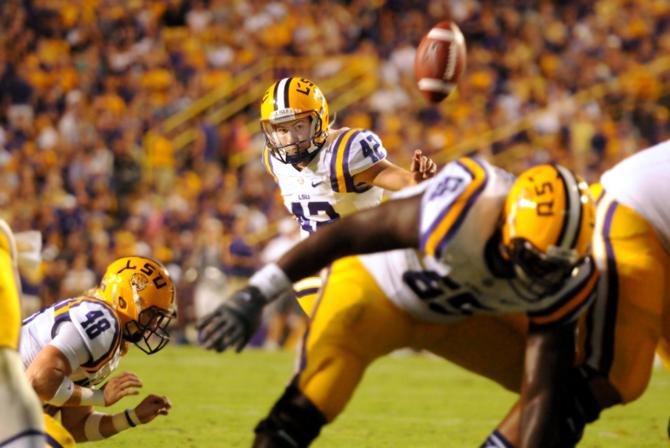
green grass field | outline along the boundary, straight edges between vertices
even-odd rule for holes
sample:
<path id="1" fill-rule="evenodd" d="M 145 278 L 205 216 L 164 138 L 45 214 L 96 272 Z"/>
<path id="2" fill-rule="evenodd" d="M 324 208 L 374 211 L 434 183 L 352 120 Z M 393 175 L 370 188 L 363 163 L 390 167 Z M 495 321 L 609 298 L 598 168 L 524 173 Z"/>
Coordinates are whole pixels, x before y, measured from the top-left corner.
<path id="1" fill-rule="evenodd" d="M 349 406 L 338 420 L 324 430 L 314 447 L 376 448 L 385 447 L 477 447 L 504 414 L 514 399 L 514 395 L 503 391 L 500 387 L 441 360 L 430 357 L 410 355 L 385 357 L 371 367 Z M 292 354 L 249 350 L 240 355 L 229 353 L 218 355 L 193 347 L 171 347 L 154 356 L 147 356 L 134 349 L 122 363 L 119 371 L 127 370 L 137 373 L 145 384 L 142 393 L 159 393 L 167 395 L 174 405 L 171 414 L 143 427 L 127 431 L 109 440 L 95 444 L 101 447 L 248 447 L 251 443 L 253 426 L 264 416 L 280 393 L 290 376 L 293 360 Z M 668 445 L 666 428 L 670 414 L 670 375 L 661 368 L 655 370 L 651 385 L 642 399 L 631 405 L 609 410 L 597 424 L 590 427 L 581 447 L 655 447 Z M 139 397 L 131 397 L 116 406 L 117 410 L 139 403 Z"/>

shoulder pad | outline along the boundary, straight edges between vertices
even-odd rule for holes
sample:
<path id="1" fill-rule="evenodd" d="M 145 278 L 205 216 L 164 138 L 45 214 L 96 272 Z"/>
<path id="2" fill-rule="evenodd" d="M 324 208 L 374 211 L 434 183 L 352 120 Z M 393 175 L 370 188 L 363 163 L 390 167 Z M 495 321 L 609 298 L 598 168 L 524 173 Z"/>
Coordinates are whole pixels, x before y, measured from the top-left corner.
<path id="1" fill-rule="evenodd" d="M 68 306 L 69 318 L 82 337 L 91 355 L 91 360 L 81 367 L 85 370 L 90 372 L 97 370 L 113 358 L 120 345 L 121 339 L 121 332 L 120 323 L 116 314 L 110 306 L 100 300 L 82 297 L 72 301 Z"/>
<path id="2" fill-rule="evenodd" d="M 447 164 L 435 177 L 423 183 L 427 183 L 422 199 L 420 226 L 420 242 L 422 251 L 426 254 L 440 259 L 449 241 L 456 232 L 475 202 L 486 186 L 488 179 L 487 169 L 483 162 L 472 158 L 462 158 Z"/>
<path id="3" fill-rule="evenodd" d="M 330 177 L 332 189 L 337 192 L 358 192 L 353 181 L 353 176 L 369 168 L 387 157 L 387 152 L 378 136 L 372 131 L 361 129 L 349 129 L 338 136 L 333 143 L 330 161 Z"/>

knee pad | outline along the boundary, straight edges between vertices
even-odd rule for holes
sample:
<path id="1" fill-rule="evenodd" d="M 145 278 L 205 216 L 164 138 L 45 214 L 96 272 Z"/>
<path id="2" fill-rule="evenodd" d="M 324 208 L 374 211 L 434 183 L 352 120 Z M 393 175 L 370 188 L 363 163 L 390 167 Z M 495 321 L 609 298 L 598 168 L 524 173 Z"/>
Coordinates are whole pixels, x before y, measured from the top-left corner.
<path id="1" fill-rule="evenodd" d="M 328 422 L 323 414 L 299 389 L 294 381 L 286 389 L 284 393 L 271 410 L 269 415 L 256 426 L 255 430 L 256 436 L 253 446 L 255 448 L 300 448 L 309 446 L 314 439 L 319 435 L 321 428 Z"/>

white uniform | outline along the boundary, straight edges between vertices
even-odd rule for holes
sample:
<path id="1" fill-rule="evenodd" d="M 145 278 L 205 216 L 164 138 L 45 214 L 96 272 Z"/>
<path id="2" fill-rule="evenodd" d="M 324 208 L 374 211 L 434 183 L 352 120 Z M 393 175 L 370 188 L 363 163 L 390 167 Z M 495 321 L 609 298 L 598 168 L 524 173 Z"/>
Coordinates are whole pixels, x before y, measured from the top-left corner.
<path id="1" fill-rule="evenodd" d="M 59 349 L 68 359 L 72 368 L 71 381 L 83 386 L 95 385 L 105 380 L 118 365 L 121 356 L 120 352 L 122 335 L 122 331 L 118 317 L 112 307 L 98 299 L 86 297 L 65 300 L 42 310 L 24 320 L 21 332 L 20 354 L 26 369 L 43 348 L 50 344 Z"/>
<path id="2" fill-rule="evenodd" d="M 603 174 L 601 178 L 601 183 L 604 189 L 610 197 L 634 210 L 653 226 L 666 251 L 670 252 L 670 199 L 664 190 L 670 186 L 670 139 L 637 153 L 619 163 L 614 167 Z"/>
<path id="3" fill-rule="evenodd" d="M 263 157 L 266 168 L 273 176 L 279 187 L 286 207 L 290 213 L 294 215 L 300 224 L 303 239 L 320 226 L 361 209 L 372 207 L 380 203 L 384 191 L 380 188 L 369 185 L 357 186 L 353 184 L 353 176 L 366 170 L 387 156 L 387 152 L 377 135 L 370 131 L 359 129 L 345 129 L 328 144 L 324 145 L 306 167 L 300 170 L 289 164 L 284 164 L 273 156 L 266 146 Z"/>
<path id="4" fill-rule="evenodd" d="M 450 322 L 474 313 L 490 313 L 525 312 L 529 315 L 531 324 L 540 325 L 554 324 L 574 319 L 592 299 L 598 274 L 589 258 L 574 272 L 572 278 L 560 291 L 535 301 L 525 300 L 514 288 L 509 279 L 494 277 L 487 265 L 486 251 L 503 209 L 505 199 L 514 181 L 513 176 L 478 159 L 464 158 L 446 165 L 433 179 L 427 181 L 422 198 L 420 229 L 421 252 L 414 250 L 403 250 L 360 256 L 361 260 L 386 295 L 395 305 L 422 320 L 433 322 Z"/>

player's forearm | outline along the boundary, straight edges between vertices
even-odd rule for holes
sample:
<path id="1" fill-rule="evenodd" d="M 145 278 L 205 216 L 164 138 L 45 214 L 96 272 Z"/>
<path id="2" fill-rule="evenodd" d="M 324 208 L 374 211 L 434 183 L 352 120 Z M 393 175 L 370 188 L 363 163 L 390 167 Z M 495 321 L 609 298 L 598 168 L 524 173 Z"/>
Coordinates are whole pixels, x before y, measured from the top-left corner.
<path id="1" fill-rule="evenodd" d="M 521 447 L 553 446 L 559 438 L 558 420 L 560 417 L 561 401 L 568 398 L 560 396 L 562 390 L 558 387 L 565 379 L 572 364 L 574 355 L 574 325 L 566 325 L 553 330 L 529 335 L 524 378 L 522 385 L 521 402 Z"/>
<path id="2" fill-rule="evenodd" d="M 115 414 L 95 413 L 92 408 L 85 408 L 89 411 L 81 418 L 74 419 L 70 418 L 64 423 L 77 442 L 96 441 L 111 437 L 123 431 L 137 426 L 141 424 L 134 410 L 128 409 Z"/>
<path id="3" fill-rule="evenodd" d="M 418 214 L 420 206 L 420 197 L 412 197 L 388 202 L 374 208 L 358 212 L 321 228 L 284 255 L 277 263 L 290 280 L 294 282 L 317 272 L 339 258 L 357 254 L 373 253 L 401 248 L 418 246 Z"/>
<path id="4" fill-rule="evenodd" d="M 386 169 L 378 174 L 373 181 L 373 185 L 389 191 L 398 191 L 406 187 L 417 184 L 412 174 L 408 171 L 402 168 L 395 166 L 392 168 Z"/>
<path id="5" fill-rule="evenodd" d="M 547 390 L 538 394 L 524 402 L 521 418 L 521 441 L 520 448 L 533 447 L 552 446 L 552 439 L 554 439 L 554 434 L 551 428 L 552 419 L 550 414 L 552 404 L 556 402 L 552 392 Z"/>
<path id="6" fill-rule="evenodd" d="M 365 184 L 372 185 L 390 191 L 397 191 L 409 186 L 415 185 L 416 182 L 412 173 L 400 167 L 385 159 L 384 159 L 362 172 L 357 174 L 352 178 L 355 185 Z"/>

